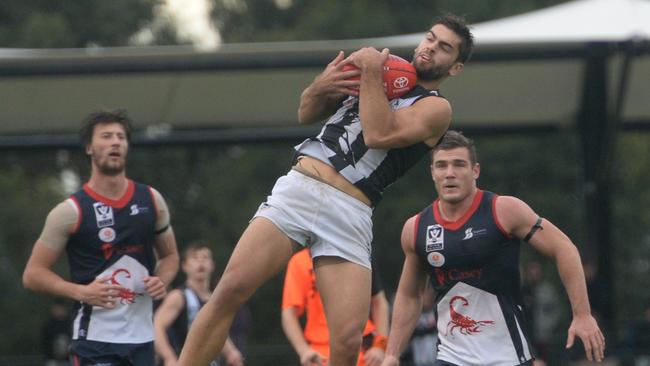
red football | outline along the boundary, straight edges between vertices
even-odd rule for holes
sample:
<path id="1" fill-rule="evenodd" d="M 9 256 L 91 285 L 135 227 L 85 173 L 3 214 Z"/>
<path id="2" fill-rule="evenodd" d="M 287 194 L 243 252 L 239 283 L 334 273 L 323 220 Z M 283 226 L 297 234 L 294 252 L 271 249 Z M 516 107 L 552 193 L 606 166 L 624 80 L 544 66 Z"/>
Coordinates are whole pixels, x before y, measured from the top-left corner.
<path id="1" fill-rule="evenodd" d="M 413 65 L 401 57 L 390 54 L 384 65 L 384 72 L 383 76 L 384 84 L 384 90 L 389 100 L 400 97 L 410 91 L 417 84 L 417 76 L 416 71 Z M 356 65 L 349 64 L 344 66 L 343 71 L 357 69 Z M 353 80 L 359 80 L 360 76 L 356 76 L 349 79 Z"/>

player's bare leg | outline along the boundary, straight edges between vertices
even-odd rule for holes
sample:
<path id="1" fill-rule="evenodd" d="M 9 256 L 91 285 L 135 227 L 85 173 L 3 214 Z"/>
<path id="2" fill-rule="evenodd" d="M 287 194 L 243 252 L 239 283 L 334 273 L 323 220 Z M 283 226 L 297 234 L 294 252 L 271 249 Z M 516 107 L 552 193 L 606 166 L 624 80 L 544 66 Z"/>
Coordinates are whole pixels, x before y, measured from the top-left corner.
<path id="1" fill-rule="evenodd" d="M 317 257 L 314 264 L 318 289 L 321 294 L 330 332 L 330 356 L 329 365 L 338 366 L 351 366 L 356 365 L 362 340 L 362 332 L 368 319 L 371 294 L 371 273 L 369 269 L 360 265 L 346 261 L 338 257 Z"/>
<path id="2" fill-rule="evenodd" d="M 249 225 L 242 235 L 215 290 L 210 299 L 202 308 L 193 322 L 179 359 L 179 366 L 206 366 L 219 355 L 222 349 L 235 314 L 244 303 L 254 292 L 258 288 L 270 278 L 285 268 L 291 256 L 298 245 L 281 232 L 272 222 L 265 218 L 256 218 Z"/>

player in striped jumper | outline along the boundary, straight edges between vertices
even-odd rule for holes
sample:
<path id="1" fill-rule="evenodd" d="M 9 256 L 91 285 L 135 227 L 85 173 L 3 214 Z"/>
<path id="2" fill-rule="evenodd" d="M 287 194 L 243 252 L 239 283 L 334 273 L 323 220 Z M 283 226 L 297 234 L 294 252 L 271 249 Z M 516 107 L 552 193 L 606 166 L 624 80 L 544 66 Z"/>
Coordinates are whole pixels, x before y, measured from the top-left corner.
<path id="1" fill-rule="evenodd" d="M 399 178 L 434 146 L 449 126 L 452 113 L 450 103 L 439 95 L 438 89 L 447 78 L 460 74 L 471 52 L 472 38 L 470 31 L 461 19 L 450 16 L 441 18 L 428 30 L 414 52 L 412 62 L 418 74 L 418 86 L 402 97 L 388 100 L 383 89 L 383 66 L 390 53 L 387 49 L 381 51 L 367 47 L 346 56 L 341 51 L 301 94 L 298 116 L 299 122 L 305 124 L 326 121 L 320 133 L 297 146 L 294 164 L 289 173 L 279 178 L 267 200 L 261 205 L 237 244 L 225 271 L 210 300 L 201 310 L 192 326 L 179 360 L 182 366 L 204 366 L 219 353 L 226 339 L 228 329 L 237 310 L 264 282 L 285 268 L 292 254 L 302 247 L 309 247 L 330 331 L 330 365 L 351 366 L 356 363 L 370 304 L 371 274 L 372 210 L 379 202 L 385 188 Z M 354 64 L 358 70 L 345 71 L 345 65 Z M 360 74 L 360 80 L 349 79 Z"/>

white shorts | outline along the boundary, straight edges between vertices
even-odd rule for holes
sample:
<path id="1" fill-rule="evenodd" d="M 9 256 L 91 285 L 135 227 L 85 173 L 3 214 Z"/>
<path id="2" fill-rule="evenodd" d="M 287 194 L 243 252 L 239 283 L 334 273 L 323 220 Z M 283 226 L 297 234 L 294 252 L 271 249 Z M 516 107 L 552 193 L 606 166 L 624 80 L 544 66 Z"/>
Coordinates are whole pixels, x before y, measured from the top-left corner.
<path id="1" fill-rule="evenodd" d="M 372 209 L 357 199 L 327 184 L 291 169 L 288 174 L 279 178 L 266 202 L 261 204 L 253 217 L 264 217 L 270 220 L 285 234 L 291 239 L 302 245 L 310 248 L 312 258 L 320 256 L 336 256 L 371 269 Z"/>

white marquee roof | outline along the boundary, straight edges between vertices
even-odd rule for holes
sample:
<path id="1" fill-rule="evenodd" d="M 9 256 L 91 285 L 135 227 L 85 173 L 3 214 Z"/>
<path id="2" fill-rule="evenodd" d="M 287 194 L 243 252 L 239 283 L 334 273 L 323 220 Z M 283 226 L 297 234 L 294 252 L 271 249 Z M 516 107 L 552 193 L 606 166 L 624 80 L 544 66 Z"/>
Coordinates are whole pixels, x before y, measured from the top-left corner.
<path id="1" fill-rule="evenodd" d="M 62 50 L 0 49 L 0 135 L 0 141 L 10 135 L 30 135 L 42 133 L 74 133 L 82 117 L 92 110 L 104 107 L 126 107 L 141 128 L 148 127 L 158 131 L 228 127 L 278 128 L 296 125 L 296 111 L 300 92 L 339 50 L 351 51 L 362 46 L 389 47 L 393 53 L 408 57 L 423 35 L 419 34 L 357 40 L 244 44 L 227 44 L 215 52 L 200 52 L 189 47 L 101 48 Z M 585 57 L 592 42 L 608 42 L 607 50 L 612 53 L 608 77 L 613 95 L 619 82 L 623 64 L 624 41 L 634 39 L 635 57 L 632 61 L 622 119 L 626 124 L 650 124 L 650 20 L 650 0 L 577 0 L 529 13 L 478 24 L 473 27 L 477 45 L 475 56 L 467 65 L 462 75 L 444 82 L 442 92 L 454 105 L 454 127 L 459 128 L 497 129 L 544 126 L 556 128 L 573 124 L 581 103 Z"/>

